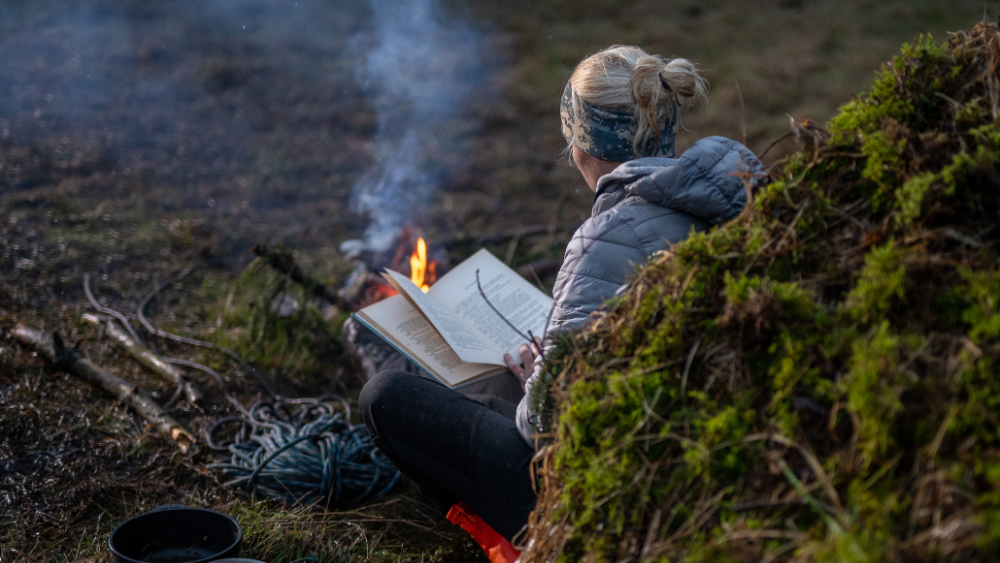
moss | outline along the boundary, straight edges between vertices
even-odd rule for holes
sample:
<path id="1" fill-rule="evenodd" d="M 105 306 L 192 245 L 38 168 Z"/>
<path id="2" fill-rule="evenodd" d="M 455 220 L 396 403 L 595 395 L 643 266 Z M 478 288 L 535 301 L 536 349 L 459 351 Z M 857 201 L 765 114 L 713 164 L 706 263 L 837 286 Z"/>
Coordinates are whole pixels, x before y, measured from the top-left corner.
<path id="1" fill-rule="evenodd" d="M 714 231 L 696 234 L 642 268 L 626 293 L 588 329 L 571 336 L 546 363 L 547 377 L 536 392 L 553 439 L 542 451 L 542 488 L 525 562 L 549 560 L 748 560 L 887 561 L 988 560 L 1000 534 L 1000 416 L 1000 384 L 993 375 L 1000 362 L 1000 224 L 1000 136 L 988 97 L 1000 87 L 992 70 L 1000 61 L 998 26 L 982 26 L 939 45 L 924 37 L 883 68 L 870 90 L 844 107 L 829 126 L 829 138 L 803 126 L 803 131 L 821 139 L 773 167 L 769 183 L 738 220 Z"/>
<path id="2" fill-rule="evenodd" d="M 905 269 L 901 262 L 905 252 L 897 248 L 894 240 L 890 240 L 886 244 L 873 247 L 866 256 L 864 266 L 854 287 L 848 295 L 846 306 L 847 313 L 856 320 L 866 323 L 872 319 L 882 317 L 905 296 L 907 280 Z"/>
<path id="3" fill-rule="evenodd" d="M 965 289 L 973 302 L 963 313 L 962 318 L 970 327 L 968 333 L 973 342 L 985 344 L 1000 337 L 1000 269 L 995 270 L 975 271 L 968 269 L 962 269 L 961 274 L 966 283 Z"/>

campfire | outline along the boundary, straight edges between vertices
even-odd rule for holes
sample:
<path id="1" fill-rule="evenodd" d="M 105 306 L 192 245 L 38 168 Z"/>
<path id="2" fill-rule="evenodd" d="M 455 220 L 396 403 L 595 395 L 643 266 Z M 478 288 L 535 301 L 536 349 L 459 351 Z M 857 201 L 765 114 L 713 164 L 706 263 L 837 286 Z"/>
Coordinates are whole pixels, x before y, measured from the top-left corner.
<path id="1" fill-rule="evenodd" d="M 408 226 L 400 233 L 397 243 L 388 250 L 380 252 L 364 251 L 356 254 L 356 269 L 340 292 L 341 296 L 353 311 L 398 294 L 381 276 L 381 272 L 387 268 L 409 276 L 412 282 L 426 292 L 437 279 L 438 271 L 444 264 L 444 256 L 435 256 L 424 238 L 414 226 Z"/>
<path id="2" fill-rule="evenodd" d="M 369 305 L 396 295 L 397 291 L 390 286 L 381 275 L 382 271 L 388 268 L 409 276 L 411 281 L 426 292 L 437 279 L 439 271 L 443 272 L 447 268 L 446 256 L 441 252 L 436 253 L 414 226 L 407 226 L 400 234 L 396 243 L 387 250 L 378 252 L 363 248 L 352 253 L 356 268 L 344 286 L 338 293 L 346 307 L 352 311 L 357 311 Z M 367 380 L 383 369 L 400 369 L 413 372 L 418 368 L 372 332 L 350 318 L 344 325 L 346 342 L 352 347 L 360 360 Z"/>
<path id="3" fill-rule="evenodd" d="M 436 262 L 427 263 L 427 249 L 425 241 L 422 237 L 418 237 L 415 250 L 411 255 L 409 260 L 411 269 L 410 278 L 424 293 L 428 292 L 430 286 L 436 279 Z"/>

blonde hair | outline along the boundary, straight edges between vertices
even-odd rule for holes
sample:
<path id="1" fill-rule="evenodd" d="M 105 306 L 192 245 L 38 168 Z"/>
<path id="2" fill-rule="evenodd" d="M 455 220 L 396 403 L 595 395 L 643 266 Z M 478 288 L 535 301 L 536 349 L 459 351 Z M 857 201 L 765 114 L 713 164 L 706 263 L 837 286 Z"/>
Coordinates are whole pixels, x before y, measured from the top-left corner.
<path id="1" fill-rule="evenodd" d="M 615 45 L 589 56 L 579 63 L 570 79 L 573 95 L 592 105 L 633 112 L 636 125 L 632 146 L 637 150 L 646 143 L 651 135 L 659 145 L 661 132 L 660 126 L 668 117 L 673 117 L 678 108 L 691 109 L 699 107 L 707 101 L 708 82 L 701 76 L 696 66 L 689 60 L 680 58 L 667 61 L 656 55 L 650 55 L 638 47 Z"/>

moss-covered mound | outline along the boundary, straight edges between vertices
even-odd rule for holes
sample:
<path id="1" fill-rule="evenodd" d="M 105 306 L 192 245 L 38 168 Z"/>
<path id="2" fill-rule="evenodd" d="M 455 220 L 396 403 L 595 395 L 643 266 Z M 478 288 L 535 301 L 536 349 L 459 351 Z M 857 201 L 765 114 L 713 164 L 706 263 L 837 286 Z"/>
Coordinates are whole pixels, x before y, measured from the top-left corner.
<path id="1" fill-rule="evenodd" d="M 540 496 L 523 561 L 913 561 L 991 560 L 1000 549 L 1000 232 L 1000 80 L 1000 27 L 982 24 L 939 45 L 927 37 L 883 68 L 870 90 L 846 106 L 825 130 L 809 125 L 793 125 L 803 149 L 771 170 L 770 184 L 757 192 L 747 210 L 735 223 L 688 240 L 643 269 L 628 292 L 586 332 L 577 335 L 547 362 L 551 380 L 546 396 L 534 398 L 550 407 L 551 444 L 544 450 Z"/>

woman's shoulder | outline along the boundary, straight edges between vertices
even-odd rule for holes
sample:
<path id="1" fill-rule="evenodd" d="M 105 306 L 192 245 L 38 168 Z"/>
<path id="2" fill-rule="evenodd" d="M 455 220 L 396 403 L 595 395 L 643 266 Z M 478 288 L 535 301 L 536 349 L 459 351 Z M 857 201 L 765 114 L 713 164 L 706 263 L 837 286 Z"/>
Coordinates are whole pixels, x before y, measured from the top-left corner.
<path id="1" fill-rule="evenodd" d="M 639 255 L 644 256 L 652 250 L 660 249 L 664 240 L 673 241 L 686 235 L 692 225 L 692 218 L 681 212 L 651 204 L 635 197 L 629 197 L 605 212 L 587 219 L 575 232 L 566 251 L 566 257 L 592 254 L 591 259 L 609 259 L 616 254 L 628 261 L 635 261 Z"/>
<path id="2" fill-rule="evenodd" d="M 634 213 L 630 213 L 629 206 L 620 204 L 603 213 L 590 217 L 577 228 L 573 236 L 573 240 L 584 242 L 605 241 L 619 242 L 630 239 L 634 239 L 634 230 L 630 224 L 634 221 Z"/>
<path id="3" fill-rule="evenodd" d="M 715 171 L 719 173 L 729 173 L 733 167 L 748 169 L 760 164 L 754 153 L 746 146 L 735 140 L 719 136 L 710 136 L 697 141 L 678 158 L 677 166 L 686 167 L 692 167 L 707 171 Z"/>
<path id="4" fill-rule="evenodd" d="M 730 220 L 743 210 L 746 199 L 746 190 L 767 175 L 766 171 L 752 151 L 737 141 L 721 137 L 707 137 L 696 142 L 678 158 L 675 166 L 665 167 L 626 187 L 627 191 L 657 205 L 677 210 L 716 224 Z"/>

